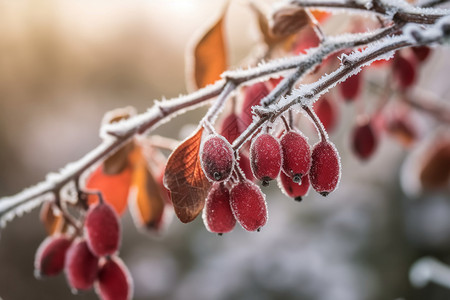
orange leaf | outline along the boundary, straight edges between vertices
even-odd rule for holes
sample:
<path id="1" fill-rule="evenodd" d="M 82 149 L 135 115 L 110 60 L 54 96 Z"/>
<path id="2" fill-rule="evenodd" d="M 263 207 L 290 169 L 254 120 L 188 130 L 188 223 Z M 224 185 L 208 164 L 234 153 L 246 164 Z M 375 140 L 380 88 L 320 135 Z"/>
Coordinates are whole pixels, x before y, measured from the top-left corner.
<path id="1" fill-rule="evenodd" d="M 57 232 L 58 232 L 62 229 L 63 229 L 65 221 L 64 220 L 61 214 L 56 214 L 53 208 L 53 204 L 50 202 L 46 202 L 42 204 L 42 205 L 40 213 L 40 219 L 44 226 L 48 234 L 48 235 L 52 235 Z"/>
<path id="2" fill-rule="evenodd" d="M 131 180 L 131 168 L 128 166 L 119 173 L 110 175 L 105 173 L 103 170 L 103 165 L 100 165 L 89 177 L 86 181 L 85 188 L 92 190 L 97 190 L 101 192 L 105 201 L 114 207 L 115 211 L 120 215 L 125 211 L 127 205 L 128 193 Z M 98 202 L 98 198 L 97 195 L 88 195 L 88 203 L 91 205 Z"/>
<path id="3" fill-rule="evenodd" d="M 146 160 L 138 148 L 136 156 L 136 161 L 133 172 L 132 181 L 128 198 L 129 202 L 130 211 L 134 220 L 136 227 L 143 229 L 160 230 L 162 226 L 164 226 L 167 213 L 166 209 L 168 205 L 166 200 L 166 196 L 149 168 Z"/>
<path id="4" fill-rule="evenodd" d="M 204 207 L 205 199 L 211 184 L 205 176 L 201 168 L 199 156 L 201 140 L 203 131 L 201 126 L 192 136 L 187 139 L 173 151 L 168 160 L 164 176 L 164 184 L 170 191 L 176 215 L 183 223 L 188 223 L 195 219 Z"/>
<path id="5" fill-rule="evenodd" d="M 326 11 L 315 9 L 310 9 L 311 14 L 312 14 L 319 23 L 323 23 L 328 19 L 331 14 L 331 13 Z"/>
<path id="6" fill-rule="evenodd" d="M 194 48 L 193 59 L 193 65 L 192 63 L 194 80 L 193 85 L 197 88 L 201 88 L 209 84 L 213 83 L 220 78 L 220 76 L 227 68 L 227 54 L 224 36 L 224 25 L 225 9 L 224 12 L 216 23 L 206 32 L 196 44 Z"/>

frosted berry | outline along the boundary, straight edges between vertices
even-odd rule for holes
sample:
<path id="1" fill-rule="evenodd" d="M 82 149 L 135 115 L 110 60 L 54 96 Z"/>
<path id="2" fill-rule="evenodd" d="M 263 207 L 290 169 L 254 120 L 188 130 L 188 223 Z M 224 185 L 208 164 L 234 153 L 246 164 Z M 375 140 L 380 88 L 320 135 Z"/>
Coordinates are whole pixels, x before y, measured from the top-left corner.
<path id="1" fill-rule="evenodd" d="M 99 259 L 91 252 L 85 240 L 80 239 L 75 241 L 68 250 L 66 255 L 65 266 L 65 271 L 68 283 L 70 287 L 76 290 L 86 290 L 90 289 L 93 285 L 98 273 L 98 263 Z"/>
<path id="2" fill-rule="evenodd" d="M 300 184 L 295 182 L 293 182 L 292 178 L 288 176 L 283 172 L 281 172 L 280 175 L 279 179 L 280 185 L 280 189 L 289 197 L 293 198 L 297 201 L 301 201 L 303 197 L 307 195 L 310 187 L 310 181 L 308 175 L 303 176 Z"/>
<path id="3" fill-rule="evenodd" d="M 126 300 L 132 298 L 132 280 L 128 270 L 122 261 L 117 257 L 112 257 L 111 259 L 107 259 L 104 263 L 100 268 L 96 284 L 96 293 L 104 300 Z"/>
<path id="4" fill-rule="evenodd" d="M 280 172 L 282 160 L 281 147 L 279 141 L 266 132 L 257 136 L 252 142 L 250 150 L 250 159 L 253 173 L 255 177 L 259 180 L 261 180 L 263 185 L 268 185 L 269 181 L 276 178 Z"/>
<path id="5" fill-rule="evenodd" d="M 396 55 L 394 59 L 393 66 L 393 72 L 398 84 L 401 89 L 405 89 L 411 86 L 415 83 L 416 77 L 416 67 L 412 61 L 400 55 Z"/>
<path id="6" fill-rule="evenodd" d="M 251 167 L 249 157 L 248 159 L 247 155 L 241 153 L 239 157 L 239 159 L 238 164 L 240 168 L 244 173 L 245 176 L 248 180 L 253 181 L 255 180 Z"/>
<path id="7" fill-rule="evenodd" d="M 428 58 L 431 53 L 431 49 L 429 47 L 425 46 L 416 46 L 418 47 L 413 47 L 411 48 L 413 52 L 414 55 L 419 62 L 423 62 Z"/>
<path id="8" fill-rule="evenodd" d="M 305 175 L 309 172 L 311 161 L 311 152 L 310 147 L 307 141 L 306 137 L 299 133 L 292 131 L 287 131 L 282 137 L 280 142 L 282 148 L 283 162 L 282 169 L 286 174 L 292 178 L 294 182 L 300 182 L 303 175 Z"/>
<path id="9" fill-rule="evenodd" d="M 68 237 L 60 235 L 62 236 L 50 236 L 45 239 L 41 244 L 38 249 L 36 253 L 34 265 L 35 267 L 35 277 L 48 276 L 54 276 L 58 274 L 63 270 L 66 253 L 72 242 Z"/>
<path id="10" fill-rule="evenodd" d="M 340 83 L 339 88 L 340 93 L 343 99 L 347 102 L 351 102 L 355 100 L 356 100 L 360 93 L 361 89 L 361 82 L 362 72 L 358 72 L 360 73 L 351 76 L 347 78 L 344 82 Z"/>
<path id="11" fill-rule="evenodd" d="M 370 121 L 366 121 L 365 123 L 357 124 L 353 131 L 352 136 L 352 148 L 357 157 L 364 160 L 370 158 L 373 154 L 377 147 L 378 143 L 378 139 L 374 129 Z"/>
<path id="12" fill-rule="evenodd" d="M 337 113 L 337 108 L 336 104 L 327 97 L 324 96 L 314 103 L 314 110 L 324 127 L 326 131 L 333 131 L 336 126 L 338 116 Z"/>
<path id="13" fill-rule="evenodd" d="M 214 183 L 206 199 L 205 206 L 203 212 L 203 220 L 206 227 L 210 232 L 217 233 L 223 233 L 230 232 L 234 227 L 236 223 L 236 220 L 232 212 L 230 205 L 230 192 L 226 187 L 224 183 Z"/>
<path id="14" fill-rule="evenodd" d="M 88 245 L 91 251 L 97 256 L 104 256 L 113 254 L 118 250 L 120 239 L 120 225 L 118 217 L 113 208 L 108 203 L 99 203 L 90 207 L 87 213 L 85 221 L 85 231 Z"/>
<path id="15" fill-rule="evenodd" d="M 202 167 L 205 175 L 212 181 L 222 181 L 227 180 L 230 176 L 234 166 L 235 161 L 233 151 L 230 144 L 223 136 L 214 135 L 207 138 L 205 142 L 203 143 L 200 155 Z"/>
<path id="16" fill-rule="evenodd" d="M 320 141 L 313 147 L 311 163 L 311 167 L 309 175 L 312 187 L 319 193 L 324 196 L 335 190 L 339 181 L 340 175 L 340 161 L 338 153 L 334 145 L 328 141 Z"/>
<path id="17" fill-rule="evenodd" d="M 235 113 L 230 113 L 223 121 L 221 126 L 221 130 L 220 132 L 223 137 L 230 143 L 233 143 L 236 138 L 240 136 L 240 135 L 245 129 L 243 122 Z"/>
<path id="18" fill-rule="evenodd" d="M 264 82 L 259 82 L 245 88 L 245 92 L 244 100 L 242 106 L 242 110 L 241 117 L 245 127 L 252 123 L 252 106 L 259 105 L 261 100 L 269 94 L 269 90 Z"/>
<path id="19" fill-rule="evenodd" d="M 243 228 L 248 231 L 253 231 L 258 230 L 267 223 L 268 216 L 267 207 L 264 194 L 263 194 L 258 186 L 247 180 L 238 183 L 233 186 L 230 193 L 230 203 L 234 216 Z"/>

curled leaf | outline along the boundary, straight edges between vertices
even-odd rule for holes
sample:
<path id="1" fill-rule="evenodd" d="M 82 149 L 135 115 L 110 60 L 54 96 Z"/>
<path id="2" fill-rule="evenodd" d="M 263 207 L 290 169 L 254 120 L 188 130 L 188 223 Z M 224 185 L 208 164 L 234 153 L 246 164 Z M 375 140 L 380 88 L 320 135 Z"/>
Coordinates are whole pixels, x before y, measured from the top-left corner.
<path id="1" fill-rule="evenodd" d="M 170 190 L 172 201 L 176 215 L 184 224 L 194 220 L 204 207 L 206 197 L 211 184 L 203 173 L 200 162 L 199 155 L 203 129 L 201 126 L 193 135 L 188 138 L 172 152 L 168 159 L 164 176 L 164 185 Z"/>
<path id="2" fill-rule="evenodd" d="M 285 6 L 274 12 L 272 19 L 271 28 L 271 32 L 274 37 L 286 37 L 296 33 L 305 27 L 309 25 L 310 20 L 308 15 L 304 9 L 300 7 L 296 6 Z"/>
<path id="3" fill-rule="evenodd" d="M 41 208 L 40 215 L 40 219 L 44 226 L 48 235 L 52 235 L 57 232 L 58 232 L 62 229 L 63 229 L 65 221 L 64 220 L 62 215 L 55 212 L 53 205 L 53 203 L 49 201 L 43 203 Z"/>
<path id="4" fill-rule="evenodd" d="M 134 145 L 134 142 L 129 142 L 112 155 L 105 160 L 103 164 L 103 173 L 111 175 L 117 174 L 123 171 L 126 167 L 128 163 L 128 156 L 133 149 Z M 118 122 L 122 120 L 128 119 L 136 114 L 136 110 L 132 107 L 125 107 L 112 110 L 106 113 L 103 118 L 102 124 L 110 124 Z"/>
<path id="5" fill-rule="evenodd" d="M 192 84 L 195 89 L 201 88 L 209 84 L 213 83 L 220 78 L 220 76 L 227 68 L 227 54 L 224 36 L 224 19 L 226 10 L 226 6 L 224 11 L 214 25 L 207 30 L 195 44 L 193 51 L 193 60 L 189 69 L 191 69 L 189 73 L 193 75 L 193 80 Z"/>
<path id="6" fill-rule="evenodd" d="M 134 167 L 128 200 L 131 214 L 135 223 L 136 227 L 142 229 L 159 231 L 164 226 L 167 212 L 168 201 L 165 199 L 167 196 L 158 183 L 154 175 L 151 171 L 145 158 L 139 149 L 136 149 L 137 157 Z"/>

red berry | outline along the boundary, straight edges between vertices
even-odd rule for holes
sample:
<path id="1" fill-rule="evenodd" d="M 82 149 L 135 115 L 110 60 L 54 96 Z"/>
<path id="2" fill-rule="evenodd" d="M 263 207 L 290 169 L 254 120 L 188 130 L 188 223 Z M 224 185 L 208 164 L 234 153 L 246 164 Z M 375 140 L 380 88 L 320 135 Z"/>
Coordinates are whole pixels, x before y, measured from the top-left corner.
<path id="1" fill-rule="evenodd" d="M 414 55 L 419 62 L 423 62 L 428 58 L 431 53 L 431 49 L 429 47 L 425 46 L 416 46 L 418 47 L 413 47 L 411 48 L 413 52 Z"/>
<path id="2" fill-rule="evenodd" d="M 235 113 L 231 113 L 223 120 L 220 133 L 229 143 L 233 143 L 236 138 L 240 136 L 240 135 L 245 129 L 243 122 Z"/>
<path id="3" fill-rule="evenodd" d="M 405 89 L 411 86 L 415 83 L 416 77 L 416 67 L 412 61 L 402 56 L 397 54 L 394 59 L 393 66 L 393 72 L 395 76 L 400 88 Z"/>
<path id="4" fill-rule="evenodd" d="M 128 270 L 122 261 L 118 257 L 114 257 L 110 259 L 107 259 L 101 267 L 99 271 L 97 280 L 96 285 L 96 293 L 104 300 L 126 300 L 132 298 L 132 280 Z"/>
<path id="5" fill-rule="evenodd" d="M 259 82 L 247 87 L 246 86 L 244 100 L 242 106 L 242 110 L 241 117 L 244 123 L 244 127 L 247 127 L 252 121 L 252 107 L 259 104 L 262 99 L 269 94 L 269 90 L 264 82 Z"/>
<path id="6" fill-rule="evenodd" d="M 300 182 L 301 178 L 308 173 L 310 168 L 311 162 L 311 152 L 310 147 L 307 141 L 306 137 L 299 133 L 292 131 L 287 131 L 282 137 L 280 142 L 282 147 L 283 163 L 282 169 L 286 174 L 292 178 L 294 182 Z"/>
<path id="7" fill-rule="evenodd" d="M 63 270 L 66 253 L 72 242 L 72 241 L 65 236 L 49 236 L 41 243 L 36 253 L 34 265 L 35 267 L 35 277 L 48 276 L 54 276 L 58 274 Z"/>
<path id="8" fill-rule="evenodd" d="M 309 175 L 311 184 L 315 191 L 325 196 L 336 189 L 340 176 L 340 161 L 338 153 L 334 145 L 328 141 L 320 141 L 313 147 L 311 168 Z"/>
<path id="9" fill-rule="evenodd" d="M 86 241 L 79 239 L 73 243 L 67 252 L 65 263 L 65 270 L 67 279 L 70 286 L 71 287 L 76 290 L 86 290 L 91 288 L 97 276 L 98 272 L 98 263 L 99 259 L 91 252 L 88 246 Z"/>
<path id="10" fill-rule="evenodd" d="M 215 181 L 222 181 L 227 180 L 230 176 L 233 169 L 235 163 L 234 154 L 233 150 L 230 144 L 224 137 L 218 135 L 214 135 L 207 138 L 205 142 L 203 143 L 200 155 L 202 167 L 204 173 L 210 180 Z"/>
<path id="11" fill-rule="evenodd" d="M 247 155 L 241 153 L 239 157 L 238 165 L 244 173 L 246 178 L 251 181 L 253 181 L 255 180 L 251 167 L 249 157 L 248 159 Z"/>
<path id="12" fill-rule="evenodd" d="M 282 159 L 280 143 L 274 137 L 266 133 L 264 133 L 257 136 L 252 142 L 250 150 L 250 159 L 252 167 L 253 173 L 258 180 L 262 180 L 262 185 L 268 185 L 268 182 L 276 178 L 280 172 Z"/>
<path id="13" fill-rule="evenodd" d="M 280 189 L 289 197 L 293 198 L 297 201 L 301 201 L 303 196 L 307 196 L 310 186 L 309 176 L 307 175 L 303 176 L 300 184 L 298 183 L 293 182 L 292 178 L 288 176 L 283 172 L 281 172 L 280 175 Z"/>
<path id="14" fill-rule="evenodd" d="M 113 208 L 108 203 L 100 203 L 90 207 L 86 215 L 85 226 L 87 242 L 90 249 L 98 257 L 114 254 L 118 249 L 120 240 L 120 225 L 118 217 Z"/>
<path id="15" fill-rule="evenodd" d="M 336 104 L 327 97 L 323 96 L 319 99 L 319 100 L 314 103 L 314 110 L 324 127 L 326 131 L 330 132 L 331 131 L 336 127 L 337 119 L 337 108 Z"/>
<path id="16" fill-rule="evenodd" d="M 210 232 L 217 233 L 221 234 L 222 233 L 230 232 L 234 227 L 236 223 L 236 220 L 232 212 L 230 205 L 230 192 L 226 187 L 224 183 L 214 183 L 206 199 L 205 207 L 203 213 L 203 220 L 206 227 Z"/>
<path id="17" fill-rule="evenodd" d="M 357 124 L 353 131 L 352 136 L 352 148 L 357 157 L 364 160 L 372 156 L 372 155 L 376 149 L 378 144 L 378 140 L 374 129 L 370 121 L 365 123 Z"/>
<path id="18" fill-rule="evenodd" d="M 267 223 L 268 216 L 267 207 L 264 194 L 261 191 L 259 187 L 250 181 L 246 180 L 238 183 L 232 187 L 230 194 L 230 202 L 233 213 L 236 219 L 245 230 L 250 231 L 258 230 Z"/>
<path id="19" fill-rule="evenodd" d="M 361 89 L 361 82 L 362 72 L 360 72 L 356 74 L 349 77 L 343 82 L 340 83 L 339 88 L 340 93 L 343 98 L 346 102 L 351 102 L 355 100 L 356 100 L 360 93 Z"/>

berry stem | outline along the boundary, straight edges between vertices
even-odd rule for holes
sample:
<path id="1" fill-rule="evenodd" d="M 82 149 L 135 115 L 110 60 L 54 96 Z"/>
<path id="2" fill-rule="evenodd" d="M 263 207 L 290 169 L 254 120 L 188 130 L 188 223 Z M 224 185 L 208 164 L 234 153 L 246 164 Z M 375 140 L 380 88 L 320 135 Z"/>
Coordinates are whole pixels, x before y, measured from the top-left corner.
<path id="1" fill-rule="evenodd" d="M 306 106 L 301 106 L 308 115 L 314 124 L 320 136 L 322 142 L 328 141 L 327 140 L 327 135 L 323 125 L 315 113 L 310 107 Z"/>

